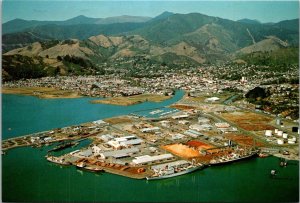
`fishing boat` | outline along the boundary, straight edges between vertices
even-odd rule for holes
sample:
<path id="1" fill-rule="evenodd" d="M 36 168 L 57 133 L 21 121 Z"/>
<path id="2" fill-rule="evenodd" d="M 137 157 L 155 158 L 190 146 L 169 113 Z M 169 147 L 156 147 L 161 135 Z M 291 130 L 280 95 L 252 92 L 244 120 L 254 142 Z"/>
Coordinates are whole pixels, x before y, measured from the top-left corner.
<path id="1" fill-rule="evenodd" d="M 156 180 L 169 178 L 178 176 L 193 172 L 194 171 L 199 170 L 205 166 L 201 164 L 197 164 L 199 165 L 191 165 L 185 168 L 176 168 L 170 167 L 172 168 L 167 168 L 158 172 L 154 173 L 152 176 L 148 177 L 145 178 L 148 180 Z"/>

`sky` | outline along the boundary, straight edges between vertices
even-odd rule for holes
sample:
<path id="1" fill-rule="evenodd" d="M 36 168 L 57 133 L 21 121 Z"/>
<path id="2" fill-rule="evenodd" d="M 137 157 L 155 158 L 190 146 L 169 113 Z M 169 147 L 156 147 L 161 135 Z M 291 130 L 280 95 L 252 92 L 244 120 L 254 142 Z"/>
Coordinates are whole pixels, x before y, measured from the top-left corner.
<path id="1" fill-rule="evenodd" d="M 2 3 L 2 23 L 18 18 L 28 20 L 66 20 L 80 15 L 84 15 L 88 17 L 101 18 L 124 15 L 143 16 L 155 17 L 165 11 L 184 14 L 194 12 L 205 14 L 210 16 L 214 16 L 232 20 L 237 20 L 245 18 L 258 20 L 263 23 L 270 22 L 278 22 L 284 20 L 299 18 L 299 5 L 298 1 L 225 1 L 227 0 L 219 1 L 161 1 L 157 0 L 151 1 L 144 1 L 140 0 L 136 1 L 105 1 L 101 0 L 95 1 L 72 1 L 68 0 L 60 1 L 56 0 L 52 1 L 46 0 L 33 1 L 27 0 L 4 0 Z"/>

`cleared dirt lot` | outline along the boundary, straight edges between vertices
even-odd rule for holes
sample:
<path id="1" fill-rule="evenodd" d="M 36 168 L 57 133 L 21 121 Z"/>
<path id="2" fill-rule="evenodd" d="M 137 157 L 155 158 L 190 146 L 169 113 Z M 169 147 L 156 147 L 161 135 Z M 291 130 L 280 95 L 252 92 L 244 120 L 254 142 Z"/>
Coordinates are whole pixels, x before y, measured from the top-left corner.
<path id="1" fill-rule="evenodd" d="M 195 109 L 195 107 L 181 104 L 176 104 L 169 107 L 174 108 L 181 110 L 188 110 Z"/>
<path id="2" fill-rule="evenodd" d="M 112 118 L 104 119 L 105 122 L 112 124 L 127 123 L 132 121 L 133 120 L 127 117 L 116 117 Z"/>
<path id="3" fill-rule="evenodd" d="M 200 155 L 199 151 L 189 147 L 189 146 L 180 143 L 178 144 L 174 144 L 162 146 L 162 148 L 180 157 L 187 158 L 191 158 L 200 156 Z"/>
<path id="4" fill-rule="evenodd" d="M 235 112 L 231 113 L 224 113 L 223 112 L 222 117 L 234 123 L 241 128 L 248 131 L 254 131 L 271 130 L 275 129 L 274 127 L 269 124 L 273 119 L 269 117 L 263 115 L 250 112 Z"/>
<path id="5" fill-rule="evenodd" d="M 252 137 L 243 135 L 241 134 L 237 134 L 229 133 L 225 135 L 226 138 L 231 140 L 242 146 L 252 146 L 254 143 L 254 141 Z M 263 147 L 265 145 L 262 143 L 257 141 L 256 140 L 255 145 L 259 147 Z"/>
<path id="6" fill-rule="evenodd" d="M 201 149 L 209 149 L 214 147 L 214 146 L 207 144 L 206 143 L 195 140 L 193 140 L 186 143 L 186 144 L 191 147 L 197 148 L 198 150 Z"/>

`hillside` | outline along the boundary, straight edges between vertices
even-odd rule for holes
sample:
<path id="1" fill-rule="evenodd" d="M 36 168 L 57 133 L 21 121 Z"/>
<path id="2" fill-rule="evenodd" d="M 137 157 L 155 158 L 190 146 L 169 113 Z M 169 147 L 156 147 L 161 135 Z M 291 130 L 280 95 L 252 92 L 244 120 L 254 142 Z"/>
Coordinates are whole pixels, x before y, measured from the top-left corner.
<path id="1" fill-rule="evenodd" d="M 2 49 L 3 53 L 7 52 L 14 49 L 23 47 L 28 45 L 34 42 L 42 41 L 46 41 L 53 40 L 47 36 L 37 35 L 33 34 L 35 33 L 27 32 L 19 32 L 17 33 L 6 34 L 2 35 L 2 40 L 3 44 L 2 45 Z"/>
<path id="2" fill-rule="evenodd" d="M 245 61 L 246 63 L 254 65 L 263 65 L 272 67 L 268 71 L 275 70 L 284 70 L 289 69 L 291 65 L 294 65 L 298 67 L 299 61 L 299 49 L 294 47 L 283 47 L 277 49 L 273 51 L 265 52 L 267 51 L 259 51 L 241 55 L 237 57 Z"/>
<path id="3" fill-rule="evenodd" d="M 290 45 L 276 37 L 270 36 L 268 36 L 267 39 L 265 39 L 259 42 L 249 46 L 243 48 L 236 52 L 239 54 L 247 54 L 255 52 L 269 52 L 277 50 L 282 48 L 286 48 Z"/>
<path id="4" fill-rule="evenodd" d="M 298 47 L 299 31 L 291 28 L 298 20 L 285 21 L 267 25 L 260 23 L 239 22 L 195 13 L 185 14 L 177 14 L 165 12 L 151 20 L 139 17 L 125 16 L 105 19 L 105 22 L 136 21 L 148 20 L 144 22 L 129 22 L 106 24 L 100 24 L 103 19 L 97 19 L 81 16 L 65 21 L 65 25 L 47 24 L 28 28 L 23 32 L 12 33 L 3 35 L 3 56 L 6 61 L 11 58 L 13 64 L 24 64 L 23 60 L 28 61 L 32 64 L 31 60 L 40 61 L 42 66 L 52 67 L 48 70 L 55 70 L 55 74 L 83 74 L 102 73 L 103 64 L 112 64 L 116 61 L 122 61 L 122 67 L 132 70 L 136 67 L 142 68 L 154 64 L 176 68 L 206 64 L 220 63 L 233 59 L 240 59 L 250 64 L 277 65 L 286 65 L 287 53 L 294 55 L 298 53 L 298 49 L 292 47 Z M 7 62 L 2 69 L 9 70 L 7 66 L 11 67 Z M 94 24 L 80 24 L 88 22 Z M 9 71 L 4 72 L 9 75 Z"/>
<path id="5" fill-rule="evenodd" d="M 93 24 L 103 24 L 124 23 L 140 23 L 148 21 L 152 19 L 150 17 L 138 16 L 129 16 L 127 15 L 110 17 L 106 18 L 93 18 L 87 17 L 83 15 L 79 15 L 79 16 L 63 21 L 43 21 L 31 20 L 15 19 L 7 22 L 2 25 L 2 33 L 4 34 L 18 32 L 25 31 L 25 29 L 27 29 L 45 25 L 62 25 L 60 26 L 68 25 L 72 25 Z"/>
<path id="6" fill-rule="evenodd" d="M 163 46 L 169 46 L 177 44 L 183 41 L 198 49 L 202 49 L 204 54 L 216 54 L 232 52 L 250 45 L 256 42 L 266 39 L 266 36 L 274 36 L 292 45 L 298 45 L 299 40 L 298 38 L 299 34 L 297 20 L 284 21 L 270 25 L 255 23 L 247 23 L 234 21 L 205 15 L 197 13 L 183 14 L 177 14 L 165 12 L 160 15 L 152 19 L 140 17 L 125 16 L 102 19 L 89 18 L 84 16 L 79 16 L 69 20 L 56 22 L 40 21 L 31 21 L 15 20 L 3 24 L 4 33 L 11 32 L 12 28 L 19 27 L 23 32 L 30 33 L 35 36 L 37 41 L 40 38 L 64 40 L 72 38 L 83 40 L 93 36 L 102 35 L 140 35 L 151 43 Z M 24 44 L 24 40 L 18 36 L 13 43 L 6 38 L 14 38 L 15 33 L 10 33 L 4 38 L 3 43 L 7 50 L 15 44 Z M 29 26 L 30 22 L 33 25 Z M 210 50 L 206 51 L 207 47 Z"/>

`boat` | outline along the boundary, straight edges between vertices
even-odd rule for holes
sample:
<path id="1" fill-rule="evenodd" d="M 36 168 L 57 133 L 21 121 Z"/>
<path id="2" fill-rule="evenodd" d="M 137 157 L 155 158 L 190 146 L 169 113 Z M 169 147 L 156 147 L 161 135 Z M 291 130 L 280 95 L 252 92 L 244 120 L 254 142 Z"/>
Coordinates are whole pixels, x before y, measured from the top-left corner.
<path id="1" fill-rule="evenodd" d="M 264 158 L 269 156 L 269 154 L 264 153 L 260 153 L 257 155 L 261 158 Z"/>
<path id="2" fill-rule="evenodd" d="M 286 166 L 287 166 L 287 161 L 283 159 L 282 159 L 280 163 L 280 165 L 281 167 Z"/>
<path id="3" fill-rule="evenodd" d="M 55 163 L 61 165 L 70 165 L 70 163 L 68 162 L 64 162 L 63 159 L 60 159 L 56 157 L 52 156 L 50 156 L 46 155 L 46 159 L 50 162 Z"/>
<path id="4" fill-rule="evenodd" d="M 276 175 L 276 170 L 271 170 L 271 174 L 272 176 Z"/>
<path id="5" fill-rule="evenodd" d="M 95 166 L 86 166 L 82 168 L 82 169 L 93 172 L 100 172 L 104 171 L 101 167 Z"/>
<path id="6" fill-rule="evenodd" d="M 80 161 L 82 162 L 79 162 L 75 164 L 76 168 L 83 170 L 85 170 L 93 172 L 99 172 L 103 171 L 103 168 L 95 165 L 86 165 L 86 163 L 84 161 Z"/>
<path id="7" fill-rule="evenodd" d="M 57 145 L 57 146 L 50 150 L 48 150 L 48 152 L 57 151 L 59 151 L 72 146 L 72 147 L 78 145 L 78 143 L 76 142 L 67 142 L 60 145 Z"/>
<path id="8" fill-rule="evenodd" d="M 204 165 L 200 164 L 201 165 L 192 166 L 192 165 L 186 168 L 183 168 L 183 170 L 177 170 L 169 168 L 162 171 L 159 172 L 161 173 L 156 173 L 153 175 L 149 177 L 147 175 L 146 179 L 149 180 L 156 180 L 169 178 L 178 176 L 193 172 L 194 171 L 198 170 L 204 167 Z"/>
<path id="9" fill-rule="evenodd" d="M 87 165 L 83 162 L 80 162 L 75 164 L 77 168 L 82 168 L 86 166 Z"/>
<path id="10" fill-rule="evenodd" d="M 234 154 L 234 156 L 221 157 L 217 159 L 213 159 L 208 163 L 211 165 L 217 165 L 224 164 L 232 162 L 237 161 L 244 159 L 250 158 L 256 155 L 257 155 L 258 151 L 259 150 L 254 150 L 256 151 L 251 151 L 250 153 L 244 154 Z"/>

